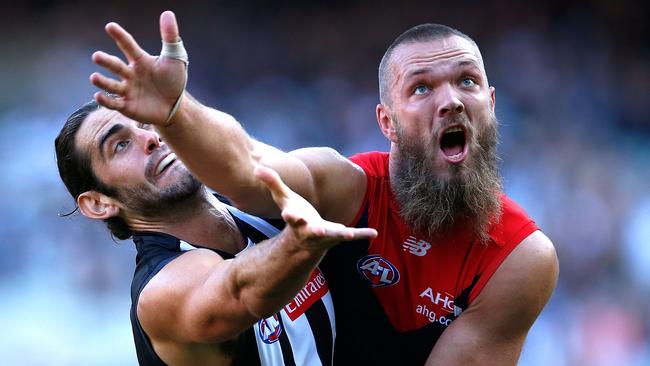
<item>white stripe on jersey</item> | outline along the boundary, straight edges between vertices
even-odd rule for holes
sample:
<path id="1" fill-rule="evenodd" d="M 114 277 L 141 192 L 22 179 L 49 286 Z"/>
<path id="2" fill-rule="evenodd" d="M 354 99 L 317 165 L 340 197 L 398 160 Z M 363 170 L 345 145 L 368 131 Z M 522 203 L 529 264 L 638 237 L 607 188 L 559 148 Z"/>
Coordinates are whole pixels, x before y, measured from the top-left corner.
<path id="1" fill-rule="evenodd" d="M 334 359 L 334 348 L 336 337 L 336 324 L 334 307 L 330 292 L 328 291 L 321 299 L 326 309 L 327 314 L 330 322 L 332 335 L 332 363 Z"/>
<path id="2" fill-rule="evenodd" d="M 303 313 L 293 322 L 284 309 L 279 312 L 282 322 L 282 330 L 287 336 L 296 365 L 322 366 L 313 332 L 306 315 Z M 269 344 L 264 342 L 260 329 L 259 322 L 253 325 L 260 361 L 263 366 L 284 366 L 283 354 L 279 340 Z M 231 206 L 227 206 L 231 213 L 238 218 L 247 223 L 268 237 L 272 237 L 281 231 L 259 217 L 249 215 Z M 332 361 L 336 334 L 334 309 L 330 293 L 328 290 L 318 301 L 322 301 L 329 319 L 332 335 L 332 347 L 331 351 Z M 255 244 L 250 239 L 247 248 Z M 272 317 L 268 317 L 269 324 L 273 323 Z"/>
<path id="3" fill-rule="evenodd" d="M 299 316 L 294 322 L 289 318 L 283 309 L 281 313 L 283 323 L 288 337 L 291 344 L 295 363 L 297 365 L 307 365 L 322 366 L 322 364 L 318 354 L 312 330 L 305 315 Z"/>
<path id="4" fill-rule="evenodd" d="M 228 210 L 235 216 L 245 222 L 252 226 L 261 232 L 269 238 L 274 236 L 278 234 L 280 230 L 264 220 L 258 217 L 247 214 L 243 212 L 232 206 L 227 206 Z"/>
<path id="5" fill-rule="evenodd" d="M 322 362 L 319 356 L 312 329 L 305 315 L 300 316 L 294 321 L 291 320 L 284 309 L 280 312 L 289 340 L 292 345 L 293 354 L 296 365 L 307 365 L 322 366 Z M 333 327 L 334 325 L 334 319 L 333 306 L 329 290 L 321 299 L 326 307 L 334 336 L 335 335 Z M 334 339 L 332 339 L 332 348 L 334 344 Z"/>
<path id="6" fill-rule="evenodd" d="M 180 245 L 179 246 L 181 251 L 187 251 L 192 250 L 197 248 L 188 243 L 182 240 L 178 240 L 180 241 Z"/>

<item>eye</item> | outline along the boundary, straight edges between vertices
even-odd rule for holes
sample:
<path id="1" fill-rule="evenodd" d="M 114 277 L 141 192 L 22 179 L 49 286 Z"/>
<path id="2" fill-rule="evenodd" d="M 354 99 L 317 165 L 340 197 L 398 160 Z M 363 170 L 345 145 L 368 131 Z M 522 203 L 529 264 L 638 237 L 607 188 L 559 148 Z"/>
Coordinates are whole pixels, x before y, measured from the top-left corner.
<path id="1" fill-rule="evenodd" d="M 427 92 L 428 90 L 428 88 L 424 85 L 419 85 L 415 87 L 414 92 L 415 95 L 421 95 Z"/>
<path id="2" fill-rule="evenodd" d="M 464 77 L 462 81 L 462 85 L 466 87 L 471 87 L 477 85 L 474 79 L 473 79 L 469 77 Z"/>
<path id="3" fill-rule="evenodd" d="M 129 142 L 128 140 L 121 140 L 123 141 L 119 141 L 115 146 L 115 152 L 117 153 L 123 150 L 128 146 Z"/>

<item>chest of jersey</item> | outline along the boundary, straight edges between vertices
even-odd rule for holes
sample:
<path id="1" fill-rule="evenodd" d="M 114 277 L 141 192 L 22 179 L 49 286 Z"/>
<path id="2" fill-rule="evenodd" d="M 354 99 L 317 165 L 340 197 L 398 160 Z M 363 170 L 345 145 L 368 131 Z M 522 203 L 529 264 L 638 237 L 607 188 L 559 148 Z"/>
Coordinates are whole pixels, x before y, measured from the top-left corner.
<path id="1" fill-rule="evenodd" d="M 400 332 L 417 329 L 434 322 L 445 328 L 466 306 L 466 296 L 474 282 L 477 270 L 476 255 L 469 254 L 476 250 L 470 236 L 464 233 L 435 242 L 429 238 L 424 238 L 416 235 L 405 225 L 397 213 L 388 208 L 380 211 L 371 209 L 368 219 L 369 226 L 377 229 L 380 235 L 368 246 L 368 254 L 359 259 L 356 264 L 358 273 L 373 290 L 394 328 Z M 386 215 L 372 215 L 373 211 L 386 213 Z"/>

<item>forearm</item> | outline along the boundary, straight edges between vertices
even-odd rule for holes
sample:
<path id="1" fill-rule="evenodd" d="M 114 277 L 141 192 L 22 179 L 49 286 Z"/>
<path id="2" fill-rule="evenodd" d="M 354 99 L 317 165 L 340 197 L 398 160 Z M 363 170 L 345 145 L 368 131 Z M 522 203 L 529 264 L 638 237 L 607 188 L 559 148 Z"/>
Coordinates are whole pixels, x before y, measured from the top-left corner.
<path id="1" fill-rule="evenodd" d="M 278 312 L 297 294 L 324 253 L 325 249 L 310 250 L 302 246 L 285 230 L 273 238 L 249 248 L 233 259 L 223 260 L 218 254 L 206 249 L 190 250 L 164 267 L 145 287 L 138 302 L 138 316 L 149 335 L 159 339 L 171 339 L 183 342 L 216 343 L 232 339 L 259 320 Z"/>
<path id="2" fill-rule="evenodd" d="M 264 191 L 259 182 L 253 175 L 255 159 L 253 155 L 253 142 L 237 121 L 230 115 L 205 106 L 186 94 L 178 111 L 172 120 L 170 126 L 158 128 L 164 140 L 176 153 L 197 178 L 210 187 L 229 197 L 235 196 L 239 194 Z"/>
<path id="3" fill-rule="evenodd" d="M 305 241 L 299 241 L 291 230 L 286 229 L 278 235 L 247 250 L 245 254 L 233 260 L 230 273 L 230 282 L 234 297 L 239 299 L 249 312 L 259 318 L 268 316 L 276 312 L 289 302 L 300 290 L 304 286 L 312 272 L 325 254 L 326 250 L 322 248 L 322 244 L 315 248 L 310 248 Z"/>

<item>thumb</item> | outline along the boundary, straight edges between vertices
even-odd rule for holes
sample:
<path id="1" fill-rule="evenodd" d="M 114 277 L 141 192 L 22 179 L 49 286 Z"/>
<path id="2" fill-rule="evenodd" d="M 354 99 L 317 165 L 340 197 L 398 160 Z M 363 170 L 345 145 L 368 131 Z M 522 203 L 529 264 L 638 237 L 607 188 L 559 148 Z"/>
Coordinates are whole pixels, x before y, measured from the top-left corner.
<path id="1" fill-rule="evenodd" d="M 290 193 L 290 189 L 286 186 L 279 176 L 277 172 L 270 168 L 261 165 L 257 165 L 254 170 L 254 175 L 266 185 L 270 192 L 273 199 L 280 209 L 285 209 L 287 199 Z"/>
<path id="2" fill-rule="evenodd" d="M 161 36 L 163 41 L 171 43 L 180 41 L 179 31 L 178 26 L 174 12 L 168 10 L 163 12 L 160 17 L 160 30 Z"/>

